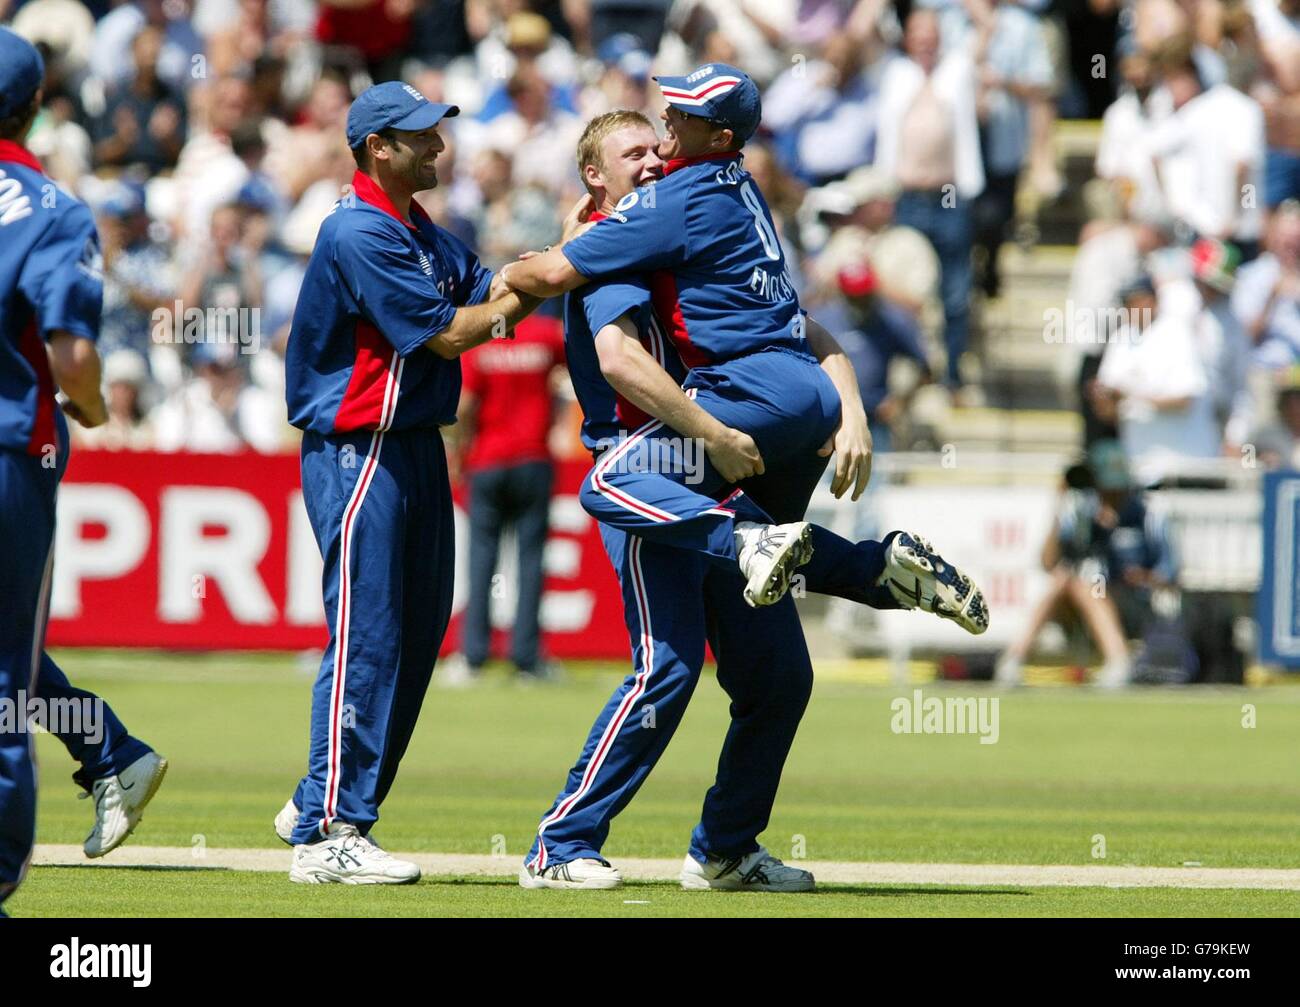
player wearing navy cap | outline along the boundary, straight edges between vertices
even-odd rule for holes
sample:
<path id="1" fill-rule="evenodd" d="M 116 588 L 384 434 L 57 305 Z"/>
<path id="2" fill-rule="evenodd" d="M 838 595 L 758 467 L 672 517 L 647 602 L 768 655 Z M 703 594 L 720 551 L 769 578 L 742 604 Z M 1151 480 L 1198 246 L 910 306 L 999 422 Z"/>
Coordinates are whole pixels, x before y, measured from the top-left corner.
<path id="1" fill-rule="evenodd" d="M 558 797 L 543 818 L 519 877 L 525 888 L 610 888 L 622 883 L 617 869 L 600 854 L 613 819 L 632 799 L 668 745 L 699 679 L 706 639 L 717 660 L 719 682 L 732 699 L 733 722 L 680 875 L 684 888 L 802 892 L 815 886 L 810 872 L 780 862 L 758 843 L 774 801 L 789 750 L 811 690 L 812 670 L 793 600 L 785 597 L 769 608 L 753 609 L 740 600 L 744 577 L 732 566 L 707 563 L 702 557 L 601 522 L 601 537 L 621 583 L 634 667 L 596 719 Z M 583 414 L 582 439 L 598 460 L 628 442 L 628 431 L 655 422 L 632 398 L 651 408 L 673 408 L 672 395 L 641 397 L 635 369 L 624 366 L 624 356 L 640 355 L 672 385 L 686 373 L 653 312 L 648 284 L 637 274 L 625 274 L 580 286 L 565 296 L 565 330 L 568 367 Z M 640 113 L 620 110 L 592 119 L 579 143 L 578 168 L 598 207 L 591 219 L 604 219 L 627 194 L 663 176 L 654 129 Z M 832 594 L 878 608 L 899 608 L 889 589 L 874 584 L 884 566 L 884 547 L 878 542 L 850 543 L 815 525 L 809 530 L 817 547 L 803 571 L 808 591 Z M 784 520 L 801 516 L 804 502 L 785 493 L 786 475 L 774 469 L 767 477 L 746 481 L 744 496 L 734 490 L 727 506 L 772 507 Z M 707 443 L 744 436 L 693 406 L 702 425 L 697 434 Z M 861 405 L 852 399 L 846 408 L 851 420 L 866 424 Z M 635 349 L 617 353 L 624 339 L 636 341 Z M 676 398 L 691 405 L 674 384 Z"/>
<path id="2" fill-rule="evenodd" d="M 359 166 L 349 192 L 324 220 L 306 271 L 285 355 L 289 419 L 304 432 L 301 452 L 304 501 L 324 560 L 323 593 L 330 639 L 313 692 L 308 768 L 293 797 L 276 818 L 276 832 L 295 847 L 290 879 L 297 882 L 408 883 L 420 877 L 416 865 L 394 859 L 367 838 L 414 729 L 451 611 L 454 555 L 453 508 L 440 426 L 454 422 L 461 384 L 459 354 L 494 337 L 503 337 L 538 301 L 505 290 L 464 244 L 432 222 L 412 196 L 436 185 L 436 157 L 445 147 L 437 125 L 458 108 L 428 101 L 416 88 L 388 81 L 368 89 L 354 101 L 347 119 L 347 138 Z"/>
<path id="3" fill-rule="evenodd" d="M 5 705 L 0 725 L 0 904 L 22 879 L 34 838 L 36 783 L 26 700 L 44 700 L 48 711 L 71 706 L 95 711 L 94 723 L 67 724 L 55 717 L 48 725 L 82 766 L 73 778 L 95 801 L 96 821 L 83 849 L 95 858 L 120 845 L 133 830 L 166 772 L 166 761 L 127 731 L 103 700 L 73 686 L 42 648 L 48 613 L 57 488 L 68 461 L 68 431 L 64 413 L 92 428 L 106 422 L 96 347 L 102 300 L 102 273 L 98 239 L 89 209 L 54 184 L 22 143 L 40 107 L 43 66 L 37 49 L 13 32 L 0 27 L 0 538 L 0 699 Z"/>
<path id="4" fill-rule="evenodd" d="M 662 115 L 666 130 L 659 152 L 666 161 L 664 180 L 626 195 L 609 216 L 557 248 L 502 269 L 510 287 L 543 297 L 574 289 L 589 281 L 631 272 L 645 273 L 658 320 L 690 371 L 685 394 L 646 356 L 631 330 L 607 348 L 612 384 L 655 418 L 599 460 L 581 493 L 582 505 L 599 520 L 654 541 L 701 551 L 716 561 L 738 564 L 747 575 L 746 598 L 752 605 L 772 605 L 784 595 L 794 570 L 812 556 L 814 529 L 801 519 L 832 445 L 838 457 L 833 492 L 860 495 L 870 474 L 870 446 L 851 369 L 832 336 L 802 313 L 764 197 L 744 168 L 741 147 L 757 128 L 761 114 L 757 85 L 740 69 L 715 62 L 682 77 L 656 77 L 667 105 Z M 888 587 L 901 607 L 929 610 L 977 635 L 988 627 L 983 593 L 917 535 L 899 532 L 881 542 L 879 571 L 870 584 Z M 751 518 L 729 484 L 774 471 L 765 503 L 776 523 Z M 682 458 L 682 436 L 703 441 L 709 458 L 702 478 Z M 841 397 L 856 406 L 841 419 Z"/>

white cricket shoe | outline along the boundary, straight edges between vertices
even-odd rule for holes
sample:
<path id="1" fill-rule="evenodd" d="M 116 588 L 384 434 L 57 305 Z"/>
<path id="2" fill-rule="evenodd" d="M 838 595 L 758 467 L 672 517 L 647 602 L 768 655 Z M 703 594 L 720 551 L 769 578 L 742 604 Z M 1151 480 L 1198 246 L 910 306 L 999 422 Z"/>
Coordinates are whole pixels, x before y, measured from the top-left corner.
<path id="1" fill-rule="evenodd" d="M 321 883 L 362 884 L 408 884 L 417 882 L 422 874 L 417 864 L 395 858 L 358 832 L 354 825 L 335 821 L 330 827 L 330 836 L 318 843 L 295 846 L 289 877 L 291 882 L 313 884 Z"/>
<path id="2" fill-rule="evenodd" d="M 144 810 L 159 788 L 168 767 L 166 759 L 150 751 L 117 774 L 94 781 L 90 792 L 80 794 L 82 798 L 93 797 L 95 805 L 95 823 L 83 846 L 86 856 L 92 858 L 101 857 L 120 846 L 131 834 L 142 819 Z"/>
<path id="3" fill-rule="evenodd" d="M 688 890 L 711 890 L 783 892 L 807 892 L 815 889 L 815 881 L 811 872 L 786 865 L 763 848 L 745 856 L 722 859 L 711 858 L 705 863 L 701 863 L 688 854 L 685 859 L 680 878 L 682 888 Z"/>
<path id="4" fill-rule="evenodd" d="M 988 609 L 982 592 L 960 569 L 944 560 L 927 541 L 919 536 L 899 531 L 890 544 L 884 571 L 876 584 L 887 586 L 894 597 L 904 609 L 921 609 L 957 623 L 970 634 L 979 635 L 987 630 L 989 623 Z"/>
<path id="5" fill-rule="evenodd" d="M 619 888 L 623 882 L 620 873 L 608 863 L 594 858 L 581 858 L 564 863 L 551 865 L 540 871 L 528 864 L 521 868 L 519 876 L 519 886 L 529 889 L 584 889 L 591 890 Z"/>
<path id="6" fill-rule="evenodd" d="M 276 834 L 285 844 L 293 846 L 292 835 L 298 824 L 299 810 L 291 798 L 277 814 L 274 820 L 274 829 Z"/>
<path id="7" fill-rule="evenodd" d="M 811 525 L 807 522 L 772 525 L 744 521 L 735 523 L 734 532 L 738 563 L 747 580 L 743 597 L 752 608 L 777 603 L 787 592 L 795 570 L 809 561 L 812 555 Z"/>

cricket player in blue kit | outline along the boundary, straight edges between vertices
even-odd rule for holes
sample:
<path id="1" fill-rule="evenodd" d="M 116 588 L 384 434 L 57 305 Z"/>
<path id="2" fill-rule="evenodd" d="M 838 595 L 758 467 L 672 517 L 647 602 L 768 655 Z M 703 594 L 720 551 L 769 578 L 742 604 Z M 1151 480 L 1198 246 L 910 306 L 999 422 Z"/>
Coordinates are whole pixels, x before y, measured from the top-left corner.
<path id="1" fill-rule="evenodd" d="M 539 302 L 504 290 L 465 245 L 432 222 L 412 196 L 436 185 L 436 157 L 445 147 L 436 126 L 457 107 L 430 102 L 412 86 L 386 81 L 359 95 L 348 112 L 347 139 L 358 165 L 350 193 L 338 202 L 321 227 L 301 288 L 285 357 L 290 421 L 304 431 L 301 453 L 304 502 L 324 560 L 323 593 L 330 639 L 313 692 L 308 770 L 275 822 L 277 835 L 295 847 L 290 880 L 307 883 L 410 883 L 420 876 L 416 865 L 393 858 L 367 838 L 411 737 L 451 612 L 454 564 L 453 506 L 440 427 L 454 422 L 461 384 L 459 354 L 494 337 L 502 337 Z"/>
<path id="2" fill-rule="evenodd" d="M 682 78 L 657 78 L 667 105 L 661 154 L 667 161 L 663 182 L 628 194 L 606 218 L 552 250 L 503 270 L 510 287 L 539 296 L 552 296 L 595 279 L 635 272 L 647 275 L 656 315 L 690 372 L 684 394 L 638 348 L 631 330 L 612 352 L 627 348 L 632 383 L 655 419 L 599 460 L 582 491 L 583 506 L 598 519 L 649 540 L 699 551 L 718 562 L 736 564 L 746 573 L 745 599 L 755 605 L 770 605 L 784 596 L 794 570 L 815 555 L 813 526 L 794 517 L 756 523 L 719 501 L 735 502 L 731 484 L 771 469 L 781 477 L 769 481 L 782 498 L 777 510 L 802 514 L 825 465 L 818 450 L 831 437 L 840 455 L 845 455 L 839 402 L 852 383 L 833 381 L 817 359 L 828 354 L 814 345 L 834 341 L 801 311 L 764 197 L 743 167 L 742 145 L 758 126 L 761 110 L 757 85 L 742 71 L 724 64 L 709 64 Z M 871 564 L 902 607 L 921 607 L 979 634 L 988 626 L 982 592 L 918 536 L 901 532 L 879 543 Z M 703 438 L 709 455 L 703 478 L 695 481 L 680 456 L 683 436 Z M 855 460 L 855 499 L 865 485 L 870 466 Z M 829 557 L 834 566 L 862 559 L 862 548 Z M 744 435 L 724 439 L 707 436 L 712 424 Z M 846 487 L 837 471 L 836 491 Z"/>
<path id="3" fill-rule="evenodd" d="M 31 699 L 42 702 L 52 722 L 42 725 L 58 736 L 81 766 L 74 779 L 95 802 L 96 822 L 83 848 L 88 856 L 100 857 L 126 840 L 161 783 L 168 764 L 147 745 L 133 736 L 100 698 L 74 687 L 43 649 L 48 610 L 58 484 L 67 465 L 69 439 L 64 412 L 88 427 L 107 421 L 96 349 L 102 300 L 102 277 L 98 238 L 89 209 L 45 176 L 37 159 L 21 145 L 40 107 L 44 69 L 37 49 L 16 34 L 0 27 L 0 539 L 0 704 L 0 886 L 0 904 L 18 886 L 34 843 L 36 786 L 32 732 L 27 722 Z M 56 714 L 71 704 L 94 713 L 72 725 Z"/>
<path id="4" fill-rule="evenodd" d="M 603 523 L 600 531 L 622 585 L 635 669 L 598 717 L 563 790 L 542 822 L 519 879 L 524 888 L 604 888 L 620 884 L 619 874 L 599 853 L 613 817 L 629 802 L 665 749 L 698 681 L 706 637 L 718 661 L 718 679 L 733 700 L 734 721 L 680 877 L 685 887 L 801 892 L 814 886 L 810 873 L 781 863 L 755 841 L 766 825 L 785 759 L 810 692 L 812 671 L 792 600 L 787 598 L 760 612 L 740 602 L 742 579 L 736 567 L 703 562 L 703 558 Z M 640 277 L 625 275 L 580 287 L 566 296 L 566 344 L 570 374 L 584 412 L 583 439 L 600 460 L 627 443 L 627 432 L 650 418 L 609 384 L 625 382 L 596 348 L 597 336 L 621 323 L 636 333 L 637 345 L 677 382 L 684 371 L 651 309 L 648 286 Z M 579 146 L 579 169 L 599 207 L 592 219 L 603 219 L 627 193 L 659 176 L 655 132 L 639 113 L 615 112 L 592 120 Z M 808 590 L 839 595 L 880 608 L 900 607 L 886 587 L 874 586 L 886 563 L 880 543 L 848 543 L 822 528 L 813 528 L 823 546 L 806 569 Z M 790 482 L 774 470 L 770 479 L 749 480 L 749 494 L 790 517 L 800 517 L 808 501 L 781 492 Z M 865 423 L 865 414 L 854 396 L 849 419 Z M 826 463 L 814 448 L 808 454 L 818 476 Z M 821 356 L 840 352 L 827 334 Z M 846 488 L 855 475 L 843 470 L 836 486 Z M 710 436 L 744 436 L 735 431 L 715 429 Z M 737 507 L 746 500 L 732 491 Z M 838 566 L 824 560 L 838 554 Z"/>

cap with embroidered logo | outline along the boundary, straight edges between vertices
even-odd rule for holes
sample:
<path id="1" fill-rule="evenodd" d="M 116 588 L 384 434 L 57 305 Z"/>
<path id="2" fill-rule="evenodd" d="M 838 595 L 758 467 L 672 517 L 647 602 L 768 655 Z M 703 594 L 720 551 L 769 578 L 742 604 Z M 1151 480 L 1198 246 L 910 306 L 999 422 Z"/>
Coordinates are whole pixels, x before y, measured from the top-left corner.
<path id="1" fill-rule="evenodd" d="M 704 65 L 685 77 L 662 76 L 654 77 L 666 102 L 683 113 L 704 118 L 731 129 L 742 142 L 747 141 L 758 128 L 761 118 L 761 100 L 758 85 L 743 71 L 729 64 L 714 63 Z"/>
<path id="2" fill-rule="evenodd" d="M 346 134 L 349 148 L 355 149 L 363 143 L 368 135 L 389 128 L 411 131 L 419 131 L 435 125 L 443 118 L 460 114 L 456 105 L 431 102 L 415 88 L 399 81 L 389 81 L 372 86 L 355 99 L 348 113 Z"/>

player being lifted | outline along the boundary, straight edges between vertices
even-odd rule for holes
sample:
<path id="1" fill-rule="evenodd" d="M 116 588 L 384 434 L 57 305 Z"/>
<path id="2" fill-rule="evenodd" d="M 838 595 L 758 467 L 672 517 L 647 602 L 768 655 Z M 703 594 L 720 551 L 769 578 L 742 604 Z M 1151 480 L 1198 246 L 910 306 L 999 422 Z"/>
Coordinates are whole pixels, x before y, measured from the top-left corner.
<path id="1" fill-rule="evenodd" d="M 811 690 L 812 669 L 793 599 L 783 598 L 759 610 L 742 601 L 743 578 L 735 562 L 709 563 L 704 557 L 601 523 L 602 540 L 621 583 L 634 667 L 597 717 L 563 788 L 544 817 L 519 877 L 526 888 L 610 888 L 622 883 L 618 870 L 600 854 L 614 818 L 630 802 L 666 748 L 692 696 L 702 665 L 706 638 L 716 658 L 718 681 L 732 700 L 732 724 L 680 874 L 683 888 L 795 892 L 814 888 L 811 872 L 780 862 L 758 843 L 774 802 L 782 770 Z M 599 459 L 620 446 L 620 433 L 654 421 L 610 384 L 634 391 L 623 361 L 648 356 L 676 382 L 686 373 L 653 314 L 648 283 L 641 274 L 623 274 L 580 286 L 566 295 L 564 316 L 568 367 L 584 416 L 582 441 Z M 596 205 L 590 219 L 603 220 L 631 193 L 663 176 L 654 129 L 641 113 L 620 110 L 591 120 L 578 146 L 578 170 Z M 870 563 L 880 567 L 881 543 L 849 543 L 814 525 L 808 532 L 820 545 L 803 571 L 809 591 L 839 595 L 880 608 L 899 607 L 888 588 L 872 584 Z M 809 342 L 846 401 L 835 444 L 841 448 L 835 490 L 865 482 L 868 442 L 855 376 L 832 337 L 813 324 Z M 774 468 L 746 482 L 747 492 L 727 504 L 765 507 L 784 521 L 802 516 L 810 487 Z M 706 442 L 746 441 L 746 436 L 705 414 L 695 416 Z M 812 454 L 808 468 L 819 474 L 826 461 Z M 655 711 L 652 731 L 643 721 L 646 709 Z M 566 233 L 578 226 L 574 213 L 566 223 Z M 675 401 L 686 399 L 674 383 Z"/>
<path id="2" fill-rule="evenodd" d="M 683 388 L 642 347 L 633 318 L 622 317 L 596 334 L 602 370 L 616 390 L 653 418 L 600 457 L 580 492 L 584 507 L 601 522 L 650 541 L 696 550 L 723 564 L 738 564 L 746 578 L 745 599 L 754 605 L 770 605 L 784 596 L 794 570 L 810 560 L 859 574 L 861 588 L 887 587 L 900 607 L 928 610 L 978 635 L 988 627 L 987 607 L 979 589 L 917 534 L 893 531 L 880 543 L 849 543 L 801 520 L 825 465 L 828 441 L 840 455 L 833 490 L 840 496 L 853 484 L 855 500 L 869 477 L 869 443 L 860 451 L 854 430 L 841 425 L 841 395 L 857 397 L 856 385 L 835 365 L 820 367 L 817 357 L 843 359 L 835 340 L 801 311 L 766 202 L 744 166 L 741 150 L 762 117 L 758 88 L 742 70 L 720 63 L 702 66 L 686 77 L 656 77 L 665 101 L 664 180 L 621 198 L 608 216 L 549 251 L 509 265 L 500 275 L 518 291 L 547 298 L 594 280 L 631 273 L 643 275 L 651 293 L 654 315 L 689 371 Z M 683 437 L 699 438 L 707 452 L 703 474 L 696 472 L 681 458 Z M 757 478 L 767 482 L 766 513 L 730 485 Z M 574 213 L 592 206 L 589 195 Z"/>

